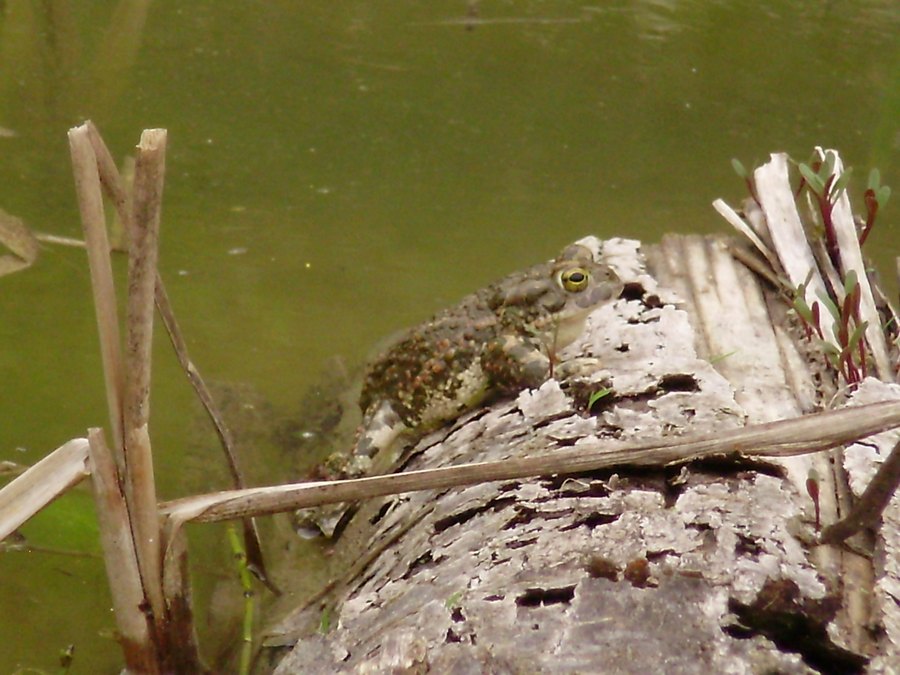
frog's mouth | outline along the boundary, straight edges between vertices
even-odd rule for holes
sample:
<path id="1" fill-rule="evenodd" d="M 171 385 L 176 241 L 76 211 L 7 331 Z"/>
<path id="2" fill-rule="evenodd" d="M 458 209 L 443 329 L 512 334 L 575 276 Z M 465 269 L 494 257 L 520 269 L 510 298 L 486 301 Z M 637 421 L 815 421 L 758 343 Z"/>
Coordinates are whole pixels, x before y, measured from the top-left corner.
<path id="1" fill-rule="evenodd" d="M 623 284 L 600 284 L 596 287 L 585 291 L 575 296 L 570 298 L 576 305 L 584 310 L 588 313 L 601 304 L 609 301 L 617 297 L 623 290 Z"/>
<path id="2" fill-rule="evenodd" d="M 557 315 L 552 318 L 548 327 L 553 334 L 553 341 L 557 349 L 561 349 L 573 343 L 582 333 L 585 327 L 587 317 L 594 308 L 594 304 L 580 309 L 579 311 L 571 311 Z"/>
<path id="3" fill-rule="evenodd" d="M 622 286 L 601 285 L 596 288 L 587 290 L 577 295 L 569 295 L 567 307 L 558 313 L 551 314 L 546 329 L 554 334 L 554 343 L 557 348 L 563 348 L 574 342 L 583 332 L 588 315 L 603 304 L 615 298 L 621 293 Z"/>

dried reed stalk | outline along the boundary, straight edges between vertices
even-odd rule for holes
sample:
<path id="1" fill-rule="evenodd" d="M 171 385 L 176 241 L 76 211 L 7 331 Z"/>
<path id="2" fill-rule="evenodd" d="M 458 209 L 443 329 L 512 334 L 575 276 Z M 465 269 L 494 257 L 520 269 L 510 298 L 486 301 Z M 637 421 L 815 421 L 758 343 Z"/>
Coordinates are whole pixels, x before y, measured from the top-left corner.
<path id="1" fill-rule="evenodd" d="M 108 575 L 128 670 L 134 672 L 202 672 L 192 628 L 190 606 L 186 610 L 179 604 L 190 599 L 186 574 L 179 575 L 184 585 L 168 599 L 163 594 L 162 542 L 148 429 L 152 334 L 161 196 L 164 176 L 165 131 L 145 130 L 138 148 L 134 203 L 130 203 L 107 150 L 95 128 L 89 123 L 69 131 L 77 188 L 93 282 L 112 425 L 116 433 L 115 463 L 98 430 L 91 431 L 92 460 L 99 475 L 95 480 L 98 510 Z M 132 240 L 129 263 L 126 359 L 127 372 L 123 373 L 115 300 L 101 192 L 101 179 L 112 198 Z"/>
<path id="2" fill-rule="evenodd" d="M 234 451 L 234 444 L 229 430 L 217 410 L 210 393 L 198 370 L 190 358 L 184 338 L 173 312 L 162 278 L 157 273 L 155 284 L 155 300 L 163 322 L 180 364 L 208 414 L 225 451 L 230 472 L 237 487 L 242 487 L 244 482 Z M 86 124 L 96 154 L 101 183 L 116 207 L 119 217 L 125 228 L 126 236 L 132 237 L 134 214 L 125 186 L 114 161 L 98 130 L 89 120 Z"/>
<path id="3" fill-rule="evenodd" d="M 133 202 L 133 222 L 129 252 L 125 385 L 123 408 L 126 467 L 126 489 L 143 583 L 154 615 L 160 621 L 165 615 L 162 586 L 160 526 L 154 477 L 152 453 L 148 431 L 154 298 L 158 251 L 158 237 L 165 166 L 166 134 L 164 130 L 145 130 L 138 145 Z"/>
<path id="4" fill-rule="evenodd" d="M 91 143 L 86 124 L 69 130 L 68 134 L 76 192 L 84 232 L 94 296 L 111 429 L 116 463 L 120 471 L 124 471 L 122 403 L 123 377 L 118 318 L 114 286 L 96 156 Z"/>
<path id="5" fill-rule="evenodd" d="M 118 630 L 128 673 L 159 673 L 159 655 L 156 649 L 155 630 L 143 609 L 145 598 L 137 556 L 132 537 L 128 506 L 121 490 L 113 456 L 104 439 L 102 430 L 94 428 L 89 430 L 91 472 L 103 551 Z"/>
<path id="6" fill-rule="evenodd" d="M 107 195 L 112 201 L 125 232 L 126 239 L 132 237 L 133 211 L 132 204 L 113 157 L 94 124 L 90 120 L 84 123 L 96 156 L 98 171 L 101 183 Z"/>
<path id="7" fill-rule="evenodd" d="M 157 270 L 155 281 L 155 302 L 165 329 L 181 366 L 211 421 L 222 446 L 235 488 L 244 488 L 246 484 L 236 455 L 233 438 L 214 402 L 212 396 L 201 375 L 189 355 L 186 343 L 171 306 L 163 280 Z M 94 124 L 88 120 L 85 124 L 96 155 L 101 184 L 115 206 L 127 239 L 134 238 L 134 210 L 123 180 L 111 154 Z M 278 592 L 268 581 L 256 521 L 248 519 L 242 524 L 249 565 L 271 590 Z"/>
<path id="8" fill-rule="evenodd" d="M 789 456 L 826 450 L 900 425 L 900 401 L 888 401 L 815 414 L 707 435 L 690 435 L 644 443 L 586 443 L 570 449 L 556 450 L 549 454 L 491 462 L 465 464 L 449 467 L 348 480 L 294 484 L 215 493 L 161 503 L 159 512 L 177 525 L 184 522 L 214 522 L 253 515 L 257 516 L 332 503 L 351 501 L 412 491 L 447 488 L 493 481 L 559 474 L 572 474 L 624 466 L 658 466 L 735 453 L 747 456 Z"/>
<path id="9" fill-rule="evenodd" d="M 90 474 L 87 467 L 88 443 L 86 439 L 78 438 L 69 441 L 49 454 L 17 477 L 0 490 L 0 541 L 5 538 L 43 508 L 74 485 Z"/>
<path id="10" fill-rule="evenodd" d="M 178 673 L 190 673 L 205 672 L 199 654 L 199 649 L 193 616 L 193 609 L 188 558 L 188 546 L 187 537 L 183 529 L 163 537 L 167 543 L 163 568 L 163 590 L 167 607 L 167 633 L 171 638 L 168 644 L 167 667 Z"/>
<path id="11" fill-rule="evenodd" d="M 824 543 L 835 544 L 841 542 L 865 528 L 875 526 L 900 484 L 900 442 L 898 442 L 884 461 L 846 517 L 824 529 L 821 539 Z"/>

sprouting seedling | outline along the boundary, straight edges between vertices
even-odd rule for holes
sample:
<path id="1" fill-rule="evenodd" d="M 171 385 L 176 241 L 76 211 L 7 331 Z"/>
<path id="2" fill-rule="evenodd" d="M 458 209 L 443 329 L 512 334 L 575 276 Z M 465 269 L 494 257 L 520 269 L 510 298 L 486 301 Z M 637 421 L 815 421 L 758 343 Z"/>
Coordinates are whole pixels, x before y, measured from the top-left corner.
<path id="1" fill-rule="evenodd" d="M 746 186 L 751 197 L 757 205 L 761 207 L 756 191 L 755 183 L 752 176 L 740 160 L 736 158 L 731 158 L 731 164 L 736 174 L 745 181 Z"/>
<path id="2" fill-rule="evenodd" d="M 820 506 L 820 477 L 818 471 L 813 467 L 809 469 L 806 485 L 807 492 L 813 501 L 815 517 L 815 529 L 817 533 L 820 529 L 820 519 L 821 515 Z"/>
<path id="3" fill-rule="evenodd" d="M 733 350 L 731 351 L 714 355 L 709 358 L 707 362 L 711 365 L 714 365 L 725 360 L 730 357 L 738 353 L 741 350 Z"/>
<path id="4" fill-rule="evenodd" d="M 613 388 L 602 388 L 596 391 L 591 394 L 588 400 L 588 404 L 587 408 L 590 412 L 596 402 L 606 397 L 613 392 Z"/>
<path id="5" fill-rule="evenodd" d="M 812 275 L 811 269 L 805 281 L 798 286 L 794 293 L 792 305 L 795 313 L 801 321 L 807 338 L 811 340 L 815 334 L 820 340 L 824 340 L 824 334 L 821 327 L 820 316 L 820 305 L 817 301 L 813 301 L 812 307 L 808 305 L 806 299 L 806 291 Z"/>
<path id="6" fill-rule="evenodd" d="M 863 338 L 868 324 L 860 318 L 861 289 L 855 271 L 851 271 L 846 274 L 844 282 L 844 299 L 840 307 L 828 295 L 820 294 L 819 299 L 834 319 L 832 331 L 835 343 L 822 340 L 822 347 L 829 361 L 835 369 L 839 371 L 850 385 L 854 386 L 867 376 L 868 368 L 866 347 Z"/>
<path id="7" fill-rule="evenodd" d="M 890 198 L 891 190 L 890 186 L 880 184 L 880 173 L 877 168 L 873 168 L 870 173 L 868 179 L 867 188 L 864 194 L 864 199 L 866 207 L 866 219 L 859 236 L 859 242 L 861 246 L 864 244 L 874 224 L 876 216 L 880 210 L 884 208 Z"/>
<path id="8" fill-rule="evenodd" d="M 327 605 L 322 611 L 317 628 L 318 633 L 324 635 L 330 631 L 331 627 L 331 608 Z"/>
<path id="9" fill-rule="evenodd" d="M 460 606 L 464 593 L 463 591 L 456 591 L 449 596 L 446 600 L 444 604 L 446 609 L 453 609 Z"/>
<path id="10" fill-rule="evenodd" d="M 815 196 L 820 210 L 825 236 L 825 247 L 834 265 L 839 266 L 839 259 L 840 255 L 836 232 L 832 218 L 834 206 L 846 189 L 852 173 L 852 169 L 848 167 L 839 175 L 835 173 L 836 157 L 835 153 L 828 151 L 822 161 L 809 164 L 798 163 L 798 169 L 802 177 L 802 182 L 797 191 L 802 190 L 804 183 Z"/>

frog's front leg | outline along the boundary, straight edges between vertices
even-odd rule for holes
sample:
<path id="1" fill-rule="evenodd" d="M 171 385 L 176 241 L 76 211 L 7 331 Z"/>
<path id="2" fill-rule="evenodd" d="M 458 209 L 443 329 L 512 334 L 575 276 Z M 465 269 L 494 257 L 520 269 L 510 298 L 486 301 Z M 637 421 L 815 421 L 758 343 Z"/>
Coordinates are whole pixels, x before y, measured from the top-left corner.
<path id="1" fill-rule="evenodd" d="M 391 401 L 386 399 L 377 401 L 365 411 L 360 433 L 354 451 L 354 455 L 372 458 L 381 452 L 391 447 L 408 428 L 399 415 Z"/>
<path id="2" fill-rule="evenodd" d="M 481 356 L 482 370 L 490 380 L 492 389 L 502 393 L 515 393 L 528 388 L 537 388 L 551 376 L 552 366 L 551 361 L 540 344 L 534 341 L 513 336 L 503 336 L 486 344 Z"/>
<path id="3" fill-rule="evenodd" d="M 349 479 L 386 472 L 394 462 L 402 444 L 402 438 L 408 429 L 388 399 L 375 402 L 365 413 L 356 443 L 352 451 L 335 452 L 324 461 L 323 466 L 325 474 L 331 479 Z M 295 529 L 302 538 L 311 538 L 321 535 L 331 539 L 347 523 L 356 510 L 356 504 L 339 503 L 298 510 L 295 515 Z"/>
<path id="4" fill-rule="evenodd" d="M 378 400 L 365 412 L 362 424 L 350 463 L 354 471 L 349 477 L 358 477 L 364 475 L 375 475 L 388 472 L 398 459 L 405 444 L 413 432 L 397 411 L 391 400 Z"/>
<path id="5" fill-rule="evenodd" d="M 493 386 L 496 390 L 505 393 L 517 393 L 523 389 L 538 388 L 551 377 L 561 381 L 591 376 L 599 367 L 600 360 L 592 357 L 578 357 L 561 362 L 555 362 L 549 357 L 543 344 L 536 341 L 518 339 L 514 336 L 508 336 L 487 344 L 482 356 L 482 368 L 490 378 Z"/>
<path id="6" fill-rule="evenodd" d="M 557 364 L 554 369 L 554 376 L 558 381 L 563 382 L 574 379 L 589 378 L 600 368 L 601 360 L 594 357 L 576 357 Z"/>

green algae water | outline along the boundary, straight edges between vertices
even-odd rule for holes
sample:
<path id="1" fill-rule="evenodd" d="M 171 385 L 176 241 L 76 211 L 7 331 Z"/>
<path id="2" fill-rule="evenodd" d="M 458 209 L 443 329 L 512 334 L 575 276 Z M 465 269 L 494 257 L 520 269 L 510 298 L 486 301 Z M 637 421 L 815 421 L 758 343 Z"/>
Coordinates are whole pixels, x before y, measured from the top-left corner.
<path id="1" fill-rule="evenodd" d="M 663 232 L 725 232 L 728 228 L 709 205 L 719 195 L 736 204 L 745 194 L 729 159 L 753 166 L 780 149 L 805 160 L 815 144 L 838 149 L 856 172 L 855 204 L 870 168 L 880 167 L 883 182 L 900 189 L 900 9 L 891 0 L 817 3 L 791 1 L 449 2 L 92 2 L 8 0 L 0 3 L 0 208 L 24 219 L 34 230 L 80 237 L 66 138 L 67 129 L 91 117 L 119 160 L 130 153 L 144 127 L 167 127 L 169 146 L 161 239 L 161 269 L 195 362 L 207 378 L 243 388 L 242 410 L 288 418 L 337 362 L 356 367 L 378 340 L 502 275 L 549 258 L 567 243 L 588 233 L 656 240 Z M 0 279 L 0 461 L 30 464 L 87 428 L 105 425 L 106 411 L 86 259 L 82 250 L 46 245 L 35 267 Z M 0 672 L 57 672 L 59 651 L 75 645 L 72 673 L 116 672 L 121 665 L 89 489 L 85 483 L 21 529 L 21 538 L 0 551 Z M 163 499 L 227 487 L 227 470 L 161 331 L 154 356 L 151 431 Z M 198 624 L 207 657 L 232 638 L 230 618 L 241 601 L 223 528 L 191 527 Z M 244 463 L 256 483 L 286 480 L 298 462 L 251 435 Z M 886 275 L 900 249 L 897 194 L 866 246 Z M 327 576 L 327 561 L 310 550 L 302 577 L 311 589 Z"/>

